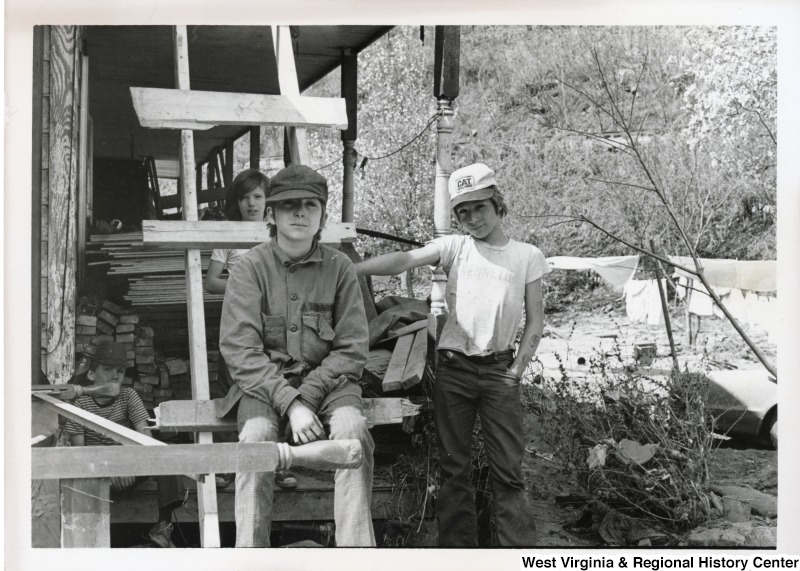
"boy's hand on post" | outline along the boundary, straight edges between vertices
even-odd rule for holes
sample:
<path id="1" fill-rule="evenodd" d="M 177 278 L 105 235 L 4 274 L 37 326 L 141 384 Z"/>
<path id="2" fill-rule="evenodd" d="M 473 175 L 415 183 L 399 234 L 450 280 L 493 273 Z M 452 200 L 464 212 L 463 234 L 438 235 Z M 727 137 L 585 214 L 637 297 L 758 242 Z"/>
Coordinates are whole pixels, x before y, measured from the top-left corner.
<path id="1" fill-rule="evenodd" d="M 322 424 L 315 413 L 298 399 L 295 399 L 290 405 L 287 412 L 294 442 L 297 444 L 306 444 L 317 440 L 326 438 L 325 432 Z"/>

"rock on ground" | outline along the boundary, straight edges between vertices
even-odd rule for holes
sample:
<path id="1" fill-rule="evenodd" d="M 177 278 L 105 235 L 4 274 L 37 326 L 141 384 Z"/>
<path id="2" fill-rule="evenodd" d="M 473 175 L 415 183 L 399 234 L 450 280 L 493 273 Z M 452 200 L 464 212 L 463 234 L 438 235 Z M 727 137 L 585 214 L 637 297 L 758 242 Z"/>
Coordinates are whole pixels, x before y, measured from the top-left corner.
<path id="1" fill-rule="evenodd" d="M 692 547 L 775 547 L 777 540 L 777 528 L 763 525 L 763 523 L 753 521 L 740 523 L 731 523 L 724 520 L 715 520 L 692 531 L 681 545 Z"/>

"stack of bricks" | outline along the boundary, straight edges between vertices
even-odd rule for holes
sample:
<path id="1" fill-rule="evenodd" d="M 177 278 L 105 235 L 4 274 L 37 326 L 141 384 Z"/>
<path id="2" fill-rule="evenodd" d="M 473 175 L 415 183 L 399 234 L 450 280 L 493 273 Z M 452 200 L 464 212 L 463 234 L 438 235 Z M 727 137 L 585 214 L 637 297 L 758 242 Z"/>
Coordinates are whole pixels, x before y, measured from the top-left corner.
<path id="1" fill-rule="evenodd" d="M 76 316 L 76 354 L 88 356 L 93 355 L 96 347 L 102 340 L 115 341 L 125 346 L 127 361 L 127 370 L 122 384 L 132 388 L 138 393 L 147 409 L 152 409 L 165 401 L 192 398 L 188 360 L 178 357 L 170 357 L 166 358 L 155 352 L 154 341 L 154 328 L 141 323 L 138 315 L 105 299 L 97 306 L 96 315 L 82 314 Z M 207 350 L 209 382 L 217 378 L 220 355 L 217 348 Z"/>
<path id="2" fill-rule="evenodd" d="M 93 340 L 97 333 L 97 317 L 93 315 L 87 315 L 84 314 L 76 316 L 75 337 L 75 352 L 81 354 L 85 353 L 88 354 L 92 352 L 92 348 L 87 351 L 88 347 L 93 344 Z"/>
<path id="3" fill-rule="evenodd" d="M 160 387 L 161 379 L 156 363 L 153 342 L 153 331 L 151 327 L 137 324 L 134 335 L 134 360 L 138 379 L 134 384 L 134 388 L 139 394 L 148 409 L 155 406 L 155 390 Z"/>
<path id="4" fill-rule="evenodd" d="M 166 373 L 162 377 L 168 385 L 172 399 L 192 399 L 191 386 L 189 379 L 189 368 L 186 360 L 175 357 L 166 360 L 163 364 L 164 369 L 166 369 Z"/>

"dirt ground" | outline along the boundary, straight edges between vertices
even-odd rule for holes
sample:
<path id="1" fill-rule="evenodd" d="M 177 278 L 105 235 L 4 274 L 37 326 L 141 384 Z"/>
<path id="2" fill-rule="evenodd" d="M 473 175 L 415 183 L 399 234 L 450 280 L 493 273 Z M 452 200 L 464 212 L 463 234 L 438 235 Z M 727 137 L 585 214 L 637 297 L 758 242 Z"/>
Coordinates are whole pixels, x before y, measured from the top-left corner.
<path id="1" fill-rule="evenodd" d="M 672 366 L 665 327 L 630 323 L 625 314 L 624 299 L 602 286 L 591 292 L 578 292 L 573 298 L 546 312 L 545 336 L 537 353 L 545 368 L 556 366 L 553 354 L 558 353 L 567 367 L 579 375 L 584 367 L 578 364 L 581 357 L 588 359 L 598 351 L 607 351 L 616 339 L 624 356 L 630 356 L 636 343 L 657 342 L 659 356 L 653 364 L 654 368 L 668 369 Z M 542 428 L 538 416 L 530 412 L 525 419 L 527 452 L 523 465 L 526 483 L 537 514 L 537 523 L 541 545 L 561 547 L 578 546 L 599 546 L 603 543 L 598 536 L 584 536 L 564 530 L 564 525 L 577 518 L 580 509 L 557 505 L 556 496 L 580 493 L 578 483 L 551 458 L 541 435 Z M 716 318 L 703 318 L 698 345 L 690 348 L 685 338 L 685 318 L 683 306 L 671 306 L 670 311 L 680 367 L 695 371 L 706 371 L 724 367 L 751 368 L 759 366 L 756 359 L 729 322 Z M 710 479 L 714 484 L 743 486 L 777 496 L 777 452 L 755 443 L 733 439 L 714 451 L 708 462 Z M 745 326 L 746 331 L 774 363 L 777 348 L 758 327 Z"/>

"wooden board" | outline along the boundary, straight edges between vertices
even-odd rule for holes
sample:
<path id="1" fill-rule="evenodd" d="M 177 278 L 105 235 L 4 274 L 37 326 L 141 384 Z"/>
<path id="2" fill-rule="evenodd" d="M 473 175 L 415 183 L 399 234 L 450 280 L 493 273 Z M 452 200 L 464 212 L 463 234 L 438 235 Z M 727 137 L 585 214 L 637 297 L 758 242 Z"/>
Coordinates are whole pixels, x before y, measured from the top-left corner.
<path id="1" fill-rule="evenodd" d="M 107 446 L 44 448 L 31 448 L 31 474 L 33 479 L 100 478 L 123 475 L 142 476 L 247 472 L 273 472 L 280 466 L 280 447 L 290 455 L 290 463 L 322 469 L 351 468 L 360 464 L 361 445 L 357 439 L 322 440 L 300 446 L 292 447 L 271 442 L 251 443 L 216 443 L 180 444 L 165 446 Z"/>
<path id="2" fill-rule="evenodd" d="M 143 224 L 142 242 L 145 248 L 170 251 L 190 249 L 237 248 L 251 248 L 270 240 L 268 228 L 263 222 L 235 221 L 169 221 L 145 220 Z M 322 243 L 338 243 L 344 240 L 356 240 L 356 224 L 329 221 L 323 229 L 321 239 Z"/>
<path id="3" fill-rule="evenodd" d="M 59 400 L 46 394 L 34 393 L 35 397 L 46 403 L 47 406 L 55 410 L 61 415 L 74 421 L 96 432 L 125 445 L 138 445 L 150 447 L 166 447 L 166 444 L 155 439 L 93 414 L 68 403 Z"/>
<path id="4" fill-rule="evenodd" d="M 318 474 L 295 473 L 298 483 L 297 489 L 285 490 L 275 486 L 273 498 L 272 522 L 324 521 L 333 519 L 334 487 L 332 475 Z M 157 510 L 157 488 L 154 481 L 149 481 L 134 489 L 113 496 L 114 502 L 111 507 L 111 520 L 113 524 L 142 523 L 150 523 Z M 376 481 L 373 486 L 371 510 L 373 519 L 386 519 L 391 512 L 390 506 L 397 508 L 391 483 Z M 235 522 L 235 486 L 231 485 L 225 489 L 217 491 L 219 520 L 223 522 Z M 185 510 L 180 511 L 180 522 L 197 522 L 197 496 L 195 486 L 189 480 L 186 487 L 189 491 Z"/>
<path id="5" fill-rule="evenodd" d="M 216 406 L 218 401 L 172 400 L 160 404 L 156 411 L 159 430 L 180 432 L 195 431 L 212 431 L 216 432 L 236 430 L 236 421 L 232 418 L 218 418 Z M 375 399 L 363 398 L 365 416 L 369 426 L 393 424 L 399 424 L 403 422 L 404 415 L 412 415 L 417 413 L 414 405 L 406 399 L 398 398 L 381 398 Z"/>
<path id="6" fill-rule="evenodd" d="M 110 480 L 106 478 L 86 478 L 82 479 L 65 479 L 61 481 L 61 509 L 62 513 L 61 542 L 62 547 L 110 547 Z"/>
<path id="7" fill-rule="evenodd" d="M 295 95 L 275 95 L 130 87 L 134 108 L 142 127 L 153 128 L 204 130 L 218 125 L 318 127 L 345 130 L 348 124 L 345 99 L 341 98 L 326 98 Z"/>
<path id="8" fill-rule="evenodd" d="M 398 339 L 386 372 L 382 382 L 382 388 L 384 393 L 402 389 L 403 376 L 408 359 L 414 340 L 414 335 L 405 335 Z"/>
<path id="9" fill-rule="evenodd" d="M 427 353 L 427 328 L 417 331 L 414 335 L 414 339 L 403 374 L 401 383 L 403 388 L 407 389 L 420 383 L 424 375 Z M 421 323 L 427 324 L 427 319 Z"/>
<path id="10" fill-rule="evenodd" d="M 279 84 L 281 94 L 285 96 L 299 96 L 300 92 L 296 69 L 295 56 L 292 45 L 291 32 L 289 26 L 271 26 L 274 53 L 275 53 Z M 285 146 L 289 152 L 289 162 L 293 164 L 309 164 L 309 157 L 306 133 L 304 128 L 288 126 L 285 129 Z"/>
<path id="11" fill-rule="evenodd" d="M 368 357 L 367 363 L 364 370 L 364 376 L 374 382 L 382 382 L 391 359 L 392 353 L 389 349 L 374 348 L 370 350 Z"/>

